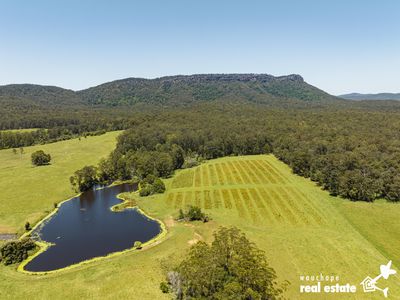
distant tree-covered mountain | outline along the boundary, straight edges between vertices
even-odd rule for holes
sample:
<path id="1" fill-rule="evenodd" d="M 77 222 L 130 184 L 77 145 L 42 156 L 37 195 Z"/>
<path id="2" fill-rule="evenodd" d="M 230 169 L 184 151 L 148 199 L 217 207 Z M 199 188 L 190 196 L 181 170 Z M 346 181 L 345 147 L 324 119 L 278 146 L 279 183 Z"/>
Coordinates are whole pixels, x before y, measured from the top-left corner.
<path id="1" fill-rule="evenodd" d="M 353 93 L 349 93 L 351 94 L 346 94 L 338 96 L 338 97 L 349 100 L 400 100 L 400 93 L 385 93 L 369 94 Z"/>
<path id="2" fill-rule="evenodd" d="M 79 91 L 66 90 L 58 87 L 22 84 L 0 86 L 0 104 L 4 106 L 32 107 L 39 106 L 105 106 L 109 107 L 122 106 L 167 106 L 172 107 L 189 105 L 193 103 L 215 101 L 247 102 L 267 104 L 278 106 L 283 106 L 301 104 L 317 104 L 340 100 L 305 82 L 300 75 L 292 75 L 276 77 L 265 74 L 204 74 L 186 76 L 182 75 L 162 77 L 154 79 L 132 78 L 117 80 Z"/>

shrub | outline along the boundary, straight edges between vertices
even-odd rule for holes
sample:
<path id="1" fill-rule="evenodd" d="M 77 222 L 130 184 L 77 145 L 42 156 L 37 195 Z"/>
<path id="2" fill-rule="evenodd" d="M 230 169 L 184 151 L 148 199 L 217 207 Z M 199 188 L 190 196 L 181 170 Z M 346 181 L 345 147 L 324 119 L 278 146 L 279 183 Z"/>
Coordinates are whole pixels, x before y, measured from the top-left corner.
<path id="1" fill-rule="evenodd" d="M 153 189 L 152 185 L 148 184 L 144 184 L 146 185 L 142 186 L 139 192 L 139 194 L 141 197 L 145 197 L 150 195 L 154 193 L 153 190 Z"/>
<path id="2" fill-rule="evenodd" d="M 153 185 L 153 189 L 154 193 L 164 193 L 166 188 L 165 189 L 165 184 L 163 182 L 160 178 L 158 178 L 154 181 Z"/>
<path id="3" fill-rule="evenodd" d="M 181 209 L 180 208 L 179 212 L 178 220 L 199 221 L 208 222 L 209 220 L 209 216 L 202 212 L 200 207 L 194 206 L 190 206 L 187 212 L 186 213 Z"/>
<path id="4" fill-rule="evenodd" d="M 161 193 L 165 192 L 165 186 L 163 182 L 160 178 L 158 178 L 153 175 L 149 175 L 144 179 L 140 182 L 141 188 L 139 192 L 139 195 L 143 197 L 151 195 L 157 193 Z"/>
<path id="5" fill-rule="evenodd" d="M 32 152 L 31 158 L 32 164 L 36 166 L 40 166 L 47 165 L 49 164 L 51 160 L 51 156 L 50 154 L 46 154 L 43 150 L 40 150 L 33 153 Z"/>
<path id="6" fill-rule="evenodd" d="M 33 240 L 27 238 L 20 241 L 12 241 L 5 244 L 0 248 L 0 262 L 3 262 L 4 265 L 8 265 L 21 262 L 22 261 L 28 257 L 28 252 L 34 249 L 35 249 L 36 246 Z"/>
<path id="7" fill-rule="evenodd" d="M 167 283 L 163 281 L 163 282 L 160 283 L 160 289 L 162 292 L 163 293 L 169 293 L 169 287 Z"/>
<path id="8" fill-rule="evenodd" d="M 142 242 L 138 241 L 135 241 L 134 243 L 134 247 L 137 249 L 141 249 L 142 247 Z"/>
<path id="9" fill-rule="evenodd" d="M 26 222 L 25 225 L 25 230 L 28 231 L 31 229 L 30 223 L 28 222 Z"/>
<path id="10" fill-rule="evenodd" d="M 200 210 L 202 209 L 196 206 L 190 206 L 188 211 L 186 215 L 187 215 L 187 218 L 191 221 L 199 220 L 203 220 L 205 216 L 205 214 Z"/>
<path id="11" fill-rule="evenodd" d="M 182 209 L 180 209 L 179 212 L 178 220 L 182 220 L 185 219 L 185 215 Z"/>

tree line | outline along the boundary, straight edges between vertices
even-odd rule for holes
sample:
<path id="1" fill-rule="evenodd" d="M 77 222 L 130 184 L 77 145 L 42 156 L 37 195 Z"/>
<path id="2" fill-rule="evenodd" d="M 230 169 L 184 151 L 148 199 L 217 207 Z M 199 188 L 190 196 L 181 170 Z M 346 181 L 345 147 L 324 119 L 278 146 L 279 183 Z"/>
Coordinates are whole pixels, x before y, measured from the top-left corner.
<path id="1" fill-rule="evenodd" d="M 98 166 L 102 180 L 111 181 L 119 179 L 125 180 L 135 177 L 144 178 L 149 175 L 160 177 L 167 177 L 195 157 L 199 159 L 212 159 L 224 156 L 272 153 L 291 167 L 294 173 L 309 178 L 334 195 L 338 195 L 353 200 L 372 201 L 378 198 L 385 198 L 391 201 L 400 201 L 400 137 L 398 113 L 391 113 L 359 109 L 345 110 L 340 109 L 322 110 L 280 110 L 262 109 L 249 106 L 226 106 L 209 105 L 187 109 L 171 110 L 154 115 L 150 118 L 144 118 L 119 136 L 117 146 L 107 159 L 102 160 Z"/>

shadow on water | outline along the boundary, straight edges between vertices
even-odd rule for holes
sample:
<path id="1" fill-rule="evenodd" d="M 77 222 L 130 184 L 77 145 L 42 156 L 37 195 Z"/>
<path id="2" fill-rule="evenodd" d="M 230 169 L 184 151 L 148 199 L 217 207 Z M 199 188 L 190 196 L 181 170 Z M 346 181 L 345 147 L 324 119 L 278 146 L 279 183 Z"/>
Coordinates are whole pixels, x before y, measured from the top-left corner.
<path id="1" fill-rule="evenodd" d="M 36 257 L 25 266 L 25 270 L 35 272 L 50 271 L 76 264 L 89 259 L 132 248 L 135 241 L 145 242 L 157 236 L 161 230 L 159 223 L 146 217 L 135 209 L 129 209 L 119 212 L 113 212 L 110 208 L 121 201 L 116 196 L 120 193 L 136 190 L 136 185 L 122 184 L 95 190 L 91 190 L 62 204 L 57 213 L 36 230 L 31 236 L 39 235 L 41 240 L 55 244 Z"/>

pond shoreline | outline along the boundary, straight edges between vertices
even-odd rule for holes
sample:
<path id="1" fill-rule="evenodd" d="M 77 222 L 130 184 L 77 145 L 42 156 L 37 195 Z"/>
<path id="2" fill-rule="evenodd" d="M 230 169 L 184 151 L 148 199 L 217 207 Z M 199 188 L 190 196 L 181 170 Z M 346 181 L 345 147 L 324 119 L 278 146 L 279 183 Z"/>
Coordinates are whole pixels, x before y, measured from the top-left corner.
<path id="1" fill-rule="evenodd" d="M 24 268 L 35 258 L 46 251 L 53 244 L 45 241 L 34 241 L 39 248 L 40 249 L 20 263 L 17 268 L 19 272 L 31 275 L 44 275 L 58 273 L 68 270 L 74 269 L 84 265 L 90 264 L 90 263 L 121 255 L 129 252 L 140 251 L 145 251 L 147 247 L 161 241 L 166 236 L 167 232 L 165 224 L 160 220 L 152 217 L 146 213 L 136 205 L 137 206 L 124 208 L 121 210 L 113 210 L 114 206 L 117 206 L 129 201 L 121 196 L 122 192 L 115 197 L 122 202 L 109 208 L 114 214 L 127 209 L 133 209 L 148 219 L 157 222 L 160 228 L 160 232 L 151 239 L 142 244 L 143 249 L 139 250 L 134 247 L 128 248 L 121 251 L 113 252 L 103 256 L 98 256 L 58 269 L 46 271 L 29 271 Z M 82 193 L 76 195 L 59 203 L 58 203 L 56 208 L 40 221 L 29 231 L 23 234 L 19 239 L 20 240 L 28 236 L 36 229 L 37 229 L 57 213 L 62 204 L 73 199 L 80 196 Z M 101 189 L 118 185 L 123 183 L 118 182 L 98 189 Z"/>

